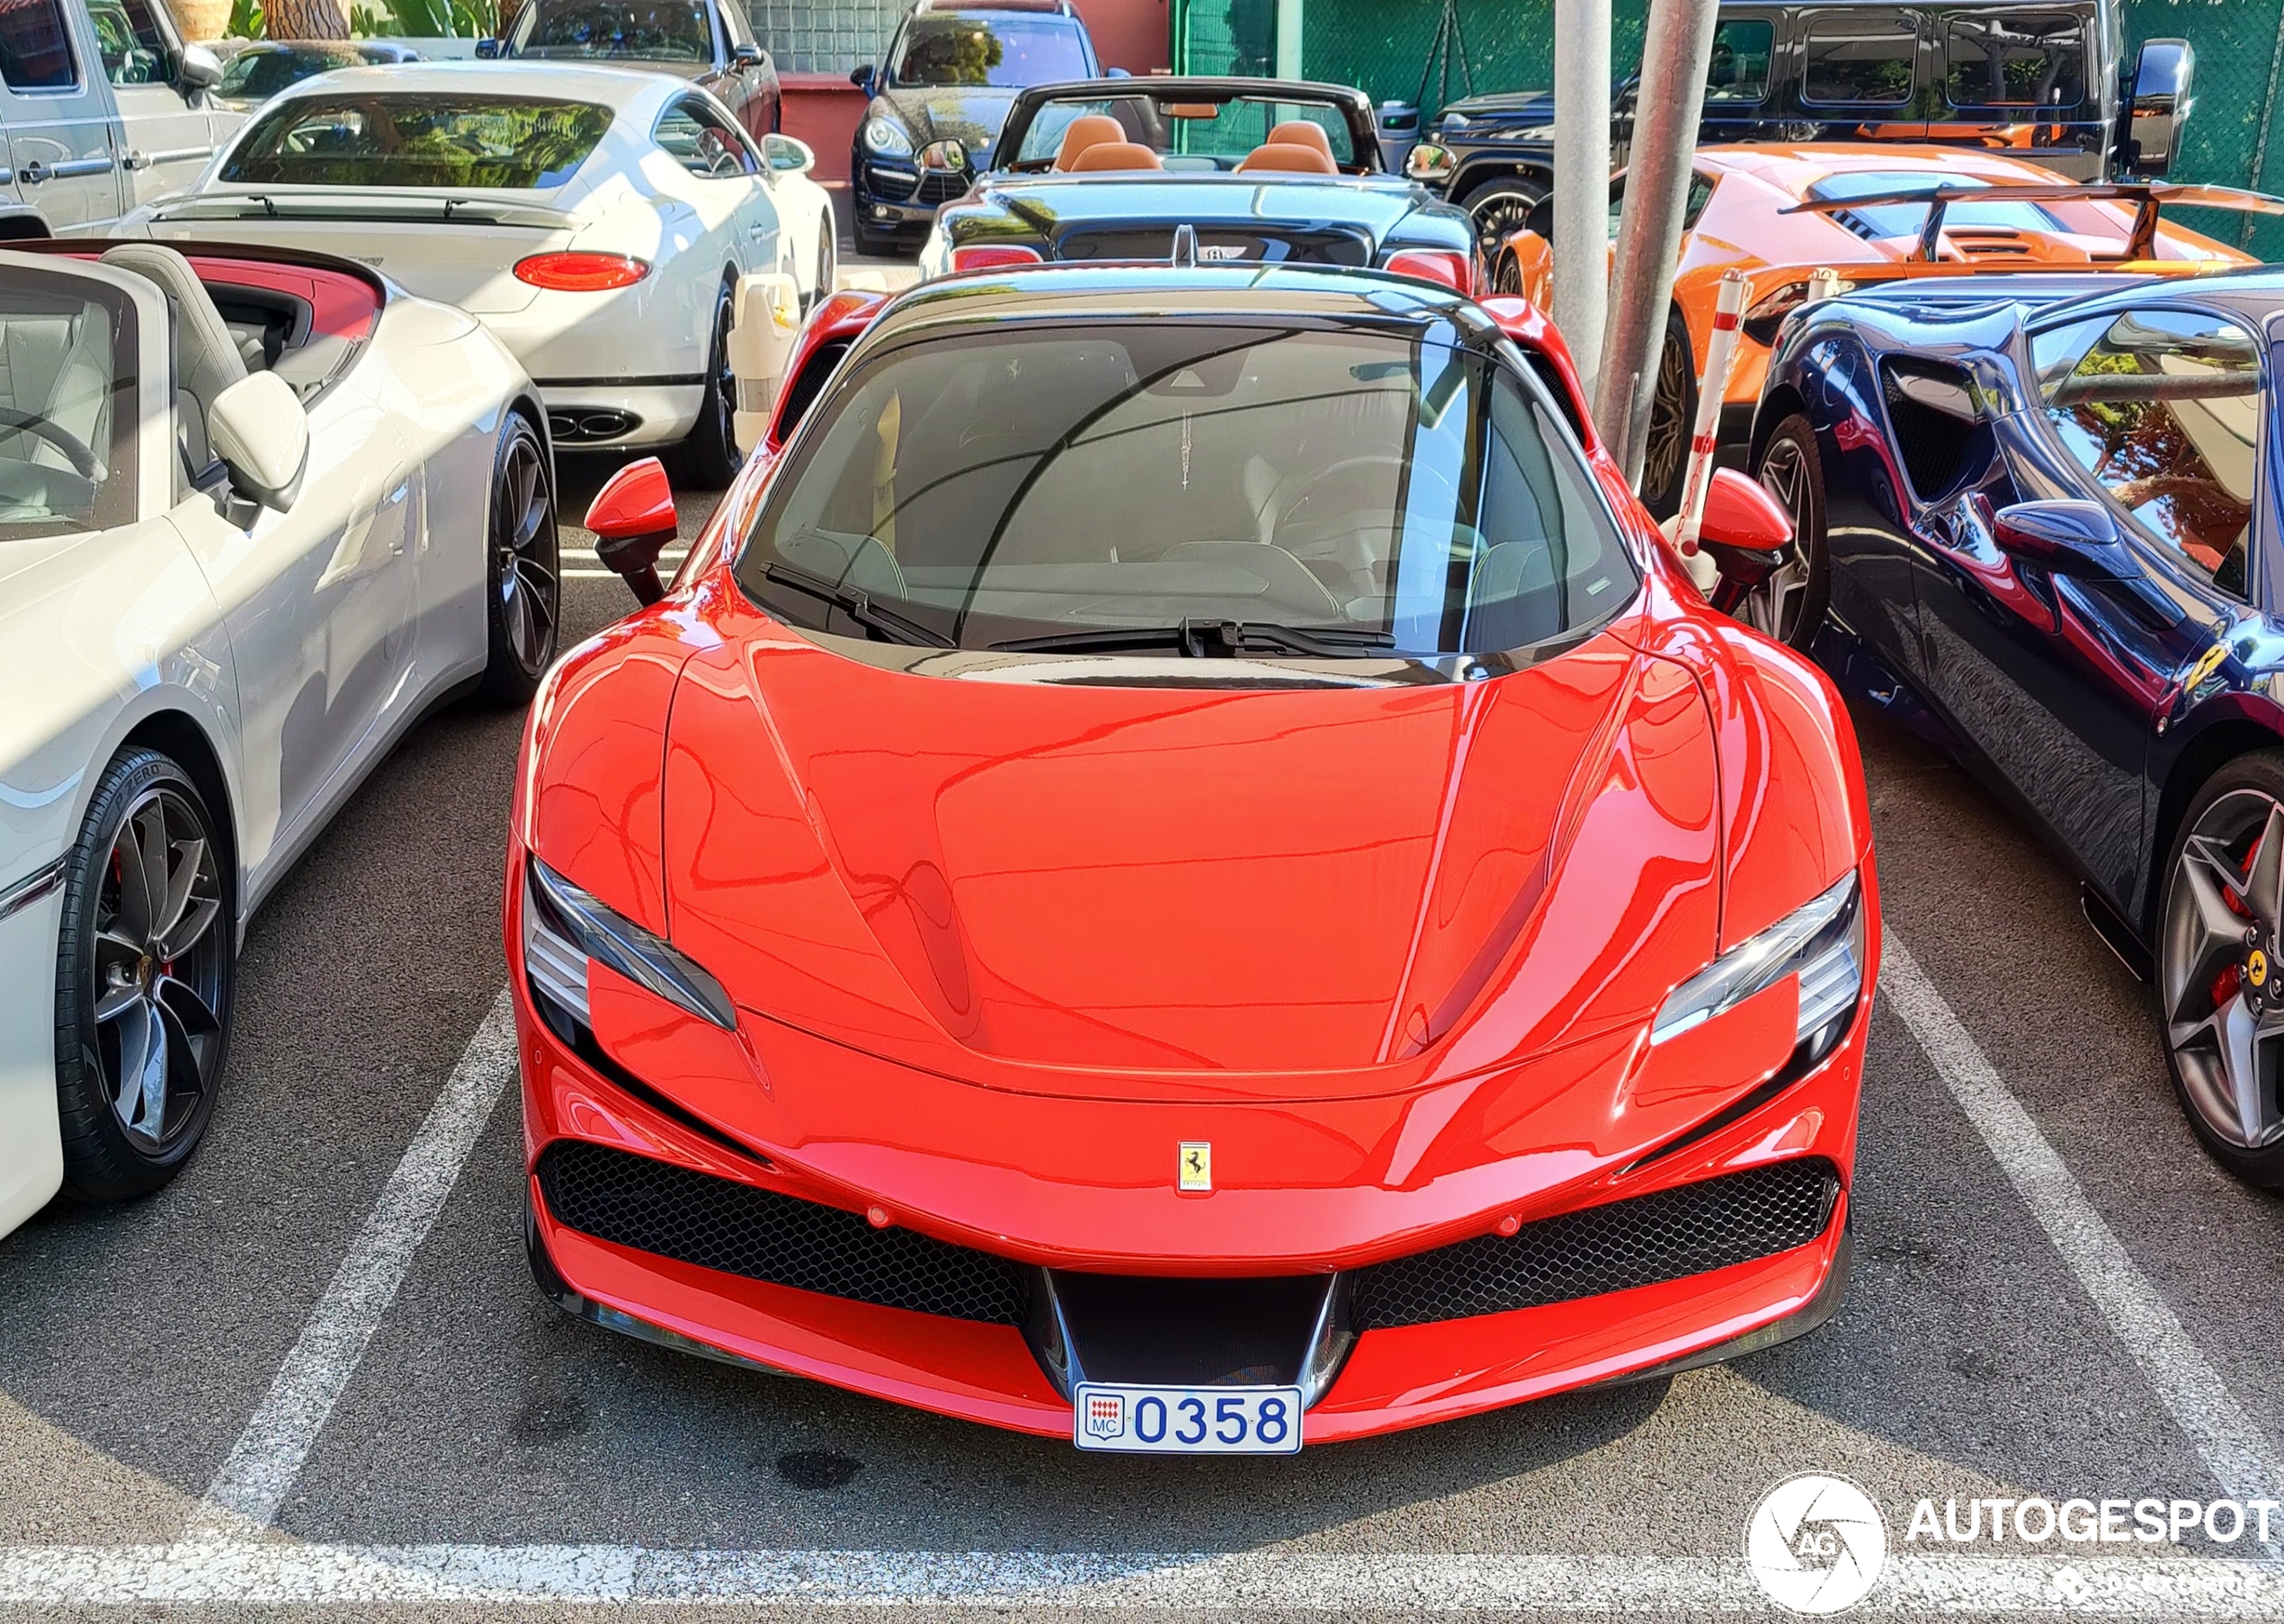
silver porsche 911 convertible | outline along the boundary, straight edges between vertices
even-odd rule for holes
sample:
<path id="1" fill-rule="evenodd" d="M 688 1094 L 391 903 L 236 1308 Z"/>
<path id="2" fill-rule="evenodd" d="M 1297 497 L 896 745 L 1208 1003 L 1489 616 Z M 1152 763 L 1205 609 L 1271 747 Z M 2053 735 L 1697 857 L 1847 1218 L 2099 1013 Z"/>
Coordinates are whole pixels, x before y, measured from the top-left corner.
<path id="1" fill-rule="evenodd" d="M 509 704 L 527 698 L 556 650 L 558 573 L 553 473 L 541 402 L 518 362 L 462 312 L 406 296 L 362 264 L 287 249 L 76 241 L 0 253 L 0 1234 L 64 1190 L 86 1200 L 129 1198 L 157 1188 L 183 1164 L 210 1117 L 230 1033 L 234 961 L 245 920 L 305 845 L 422 711 L 462 689 Z"/>

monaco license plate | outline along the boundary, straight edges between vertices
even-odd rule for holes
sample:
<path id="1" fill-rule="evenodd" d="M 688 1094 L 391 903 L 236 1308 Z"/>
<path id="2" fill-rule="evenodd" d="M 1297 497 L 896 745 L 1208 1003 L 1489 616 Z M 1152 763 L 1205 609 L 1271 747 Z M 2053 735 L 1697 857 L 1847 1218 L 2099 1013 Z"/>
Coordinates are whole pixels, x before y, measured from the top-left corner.
<path id="1" fill-rule="evenodd" d="M 1262 1454 L 1293 1453 L 1301 1448 L 1301 1399 L 1298 1387 L 1181 1387 L 1084 1383 L 1075 1391 L 1075 1443 L 1082 1450 L 1129 1452 Z"/>

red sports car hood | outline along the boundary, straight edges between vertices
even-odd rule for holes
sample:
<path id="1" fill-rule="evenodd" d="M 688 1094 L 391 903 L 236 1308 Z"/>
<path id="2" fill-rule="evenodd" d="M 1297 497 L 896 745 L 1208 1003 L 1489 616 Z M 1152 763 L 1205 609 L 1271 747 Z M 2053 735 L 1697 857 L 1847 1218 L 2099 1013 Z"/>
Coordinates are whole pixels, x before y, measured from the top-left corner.
<path id="1" fill-rule="evenodd" d="M 1715 754 L 1703 700 L 1687 670 L 1604 635 L 1537 667 L 1477 683 L 1288 690 L 1071 685 L 980 658 L 957 676 L 881 669 L 754 620 L 685 667 L 671 715 L 664 800 L 670 932 L 754 1015 L 989 1086 L 1098 1097 L 1302 1098 L 1388 1092 L 1493 1066 L 1647 1016 L 1666 990 L 1710 958 L 1717 930 L 1719 838 Z"/>

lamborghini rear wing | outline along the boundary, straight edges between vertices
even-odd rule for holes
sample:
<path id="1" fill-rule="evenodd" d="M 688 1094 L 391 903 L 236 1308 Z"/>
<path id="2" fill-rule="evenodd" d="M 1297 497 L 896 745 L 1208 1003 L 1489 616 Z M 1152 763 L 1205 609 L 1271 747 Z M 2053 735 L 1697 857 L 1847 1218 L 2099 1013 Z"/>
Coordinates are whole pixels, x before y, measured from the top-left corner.
<path id="1" fill-rule="evenodd" d="M 2155 258 L 2155 238 L 2161 211 L 2166 208 L 2210 208 L 2260 215 L 2284 216 L 2284 199 L 2248 190 L 2204 184 L 2149 182 L 2146 183 L 2042 183 L 1955 186 L 1800 201 L 1780 212 L 1838 214 L 1878 207 L 1923 205 L 1928 211 L 1911 260 L 1932 262 L 1938 254 L 1947 207 L 1953 202 L 2119 201 L 2134 205 L 2137 210 L 2119 263 L 2130 263 Z"/>

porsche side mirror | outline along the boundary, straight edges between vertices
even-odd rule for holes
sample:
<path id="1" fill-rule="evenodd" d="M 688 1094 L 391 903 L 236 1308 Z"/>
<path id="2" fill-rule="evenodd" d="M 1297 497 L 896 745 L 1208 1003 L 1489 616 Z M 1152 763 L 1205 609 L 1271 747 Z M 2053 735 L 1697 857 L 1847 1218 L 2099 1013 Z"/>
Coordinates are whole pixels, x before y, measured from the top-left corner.
<path id="1" fill-rule="evenodd" d="M 870 65 L 864 65 L 853 69 L 849 76 L 850 82 L 869 97 L 872 95 L 875 68 Z"/>
<path id="2" fill-rule="evenodd" d="M 1423 141 L 1414 146 L 1405 161 L 1405 173 L 1408 178 L 1423 185 L 1437 187 L 1449 183 L 1456 169 L 1456 159 L 1450 149 L 1437 143 Z"/>
<path id="3" fill-rule="evenodd" d="M 2138 55 L 2132 88 L 2128 137 L 2119 167 L 2132 178 L 2155 179 L 2165 177 L 2193 103 L 2194 49 L 2185 39 L 2159 39 L 2144 41 Z"/>
<path id="4" fill-rule="evenodd" d="M 2020 504 L 1999 510 L 1993 522 L 1993 537 L 1999 549 L 2012 558 L 2039 566 L 2053 573 L 2096 579 L 2126 580 L 2142 574 L 2110 511 L 2098 502 L 2049 499 Z"/>
<path id="5" fill-rule="evenodd" d="M 182 88 L 187 92 L 209 91 L 219 84 L 223 76 L 223 65 L 212 50 L 201 44 L 192 43 L 183 47 L 178 74 Z"/>
<path id="6" fill-rule="evenodd" d="M 486 60 L 499 59 L 504 54 L 504 41 L 495 38 L 482 38 L 476 42 L 474 53 L 477 58 Z"/>
<path id="7" fill-rule="evenodd" d="M 584 526 L 597 536 L 595 552 L 605 567 L 623 578 L 640 604 L 657 602 L 665 593 L 656 567 L 660 553 L 679 533 L 679 520 L 669 480 L 661 461 L 654 456 L 625 466 L 611 477 L 593 498 L 584 517 Z"/>
<path id="8" fill-rule="evenodd" d="M 1783 506 L 1762 486 L 1735 469 L 1715 469 L 1709 483 L 1699 544 L 1712 555 L 1724 577 L 1739 585 L 1752 586 L 1784 561 L 1794 533 L 1793 522 Z"/>
<path id="9" fill-rule="evenodd" d="M 917 162 L 921 170 L 954 174 L 967 173 L 972 169 L 971 156 L 966 144 L 956 138 L 946 138 L 927 144 L 917 155 Z"/>
<path id="10" fill-rule="evenodd" d="M 804 142 L 795 138 L 773 132 L 763 136 L 762 144 L 764 157 L 770 170 L 776 173 L 795 172 L 806 174 L 814 170 L 816 161 L 815 152 Z"/>
<path id="11" fill-rule="evenodd" d="M 260 370 L 231 385 L 217 395 L 207 412 L 207 436 L 214 456 L 228 469 L 231 486 L 245 499 L 282 513 L 293 504 L 306 470 L 311 441 L 307 412 L 291 386 L 273 372 Z"/>
<path id="12" fill-rule="evenodd" d="M 732 49 L 732 63 L 735 69 L 760 68 L 768 66 L 767 55 L 759 45 L 749 41 L 736 44 Z"/>

